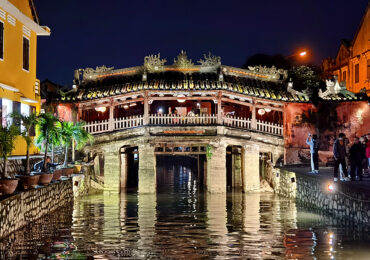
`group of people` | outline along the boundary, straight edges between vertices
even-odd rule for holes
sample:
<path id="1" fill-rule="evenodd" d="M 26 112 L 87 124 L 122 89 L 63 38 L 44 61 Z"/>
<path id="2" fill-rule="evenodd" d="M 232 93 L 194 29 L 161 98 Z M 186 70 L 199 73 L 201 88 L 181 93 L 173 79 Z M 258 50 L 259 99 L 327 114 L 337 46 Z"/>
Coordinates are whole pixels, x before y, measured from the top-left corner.
<path id="1" fill-rule="evenodd" d="M 368 171 L 370 174 L 370 133 L 364 136 L 360 137 L 354 137 L 353 143 L 349 146 L 349 141 L 344 133 L 340 133 L 334 143 L 333 149 L 334 165 L 334 181 L 338 181 L 338 175 L 340 171 L 343 175 L 339 179 L 343 181 L 358 180 L 362 180 L 364 171 Z M 317 135 L 313 135 L 309 134 L 307 138 L 306 143 L 310 146 L 311 160 L 311 165 L 312 173 L 319 174 L 319 166 L 318 162 L 319 156 L 318 152 L 319 150 L 319 143 Z M 350 166 L 350 173 L 349 175 L 347 169 L 348 161 Z"/>

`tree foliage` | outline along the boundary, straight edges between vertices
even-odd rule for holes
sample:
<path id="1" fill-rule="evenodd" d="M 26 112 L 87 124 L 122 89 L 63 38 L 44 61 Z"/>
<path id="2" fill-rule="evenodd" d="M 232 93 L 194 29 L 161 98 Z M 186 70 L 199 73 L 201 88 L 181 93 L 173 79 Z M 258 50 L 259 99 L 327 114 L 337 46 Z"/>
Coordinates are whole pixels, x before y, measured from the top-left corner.
<path id="1" fill-rule="evenodd" d="M 0 155 L 4 160 L 4 162 L 2 174 L 2 178 L 8 178 L 7 167 L 8 158 L 11 154 L 15 146 L 15 139 L 19 134 L 19 128 L 14 124 L 10 125 L 5 125 L 7 126 L 0 125 Z"/>
<path id="2" fill-rule="evenodd" d="M 31 136 L 31 130 L 37 126 L 38 122 L 38 117 L 36 113 L 32 113 L 29 115 L 25 115 L 18 112 L 14 112 L 10 115 L 13 119 L 14 124 L 18 126 L 21 130 L 20 135 L 22 136 L 26 143 L 26 175 L 30 175 L 30 161 L 29 150 L 33 140 Z"/>

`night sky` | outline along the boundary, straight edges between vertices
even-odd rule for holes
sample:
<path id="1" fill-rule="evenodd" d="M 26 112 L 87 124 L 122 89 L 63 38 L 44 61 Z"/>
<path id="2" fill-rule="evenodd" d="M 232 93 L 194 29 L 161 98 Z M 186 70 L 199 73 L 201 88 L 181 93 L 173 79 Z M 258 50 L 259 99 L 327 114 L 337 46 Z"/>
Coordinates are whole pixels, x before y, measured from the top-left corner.
<path id="1" fill-rule="evenodd" d="M 311 55 L 310 60 L 318 65 L 323 58 L 336 55 L 341 39 L 352 39 L 359 25 L 369 0 L 261 0 L 245 1 L 165 0 L 132 1 L 120 0 L 34 0 L 40 20 L 40 24 L 49 26 L 52 32 L 50 37 L 38 37 L 38 77 L 41 81 L 47 78 L 59 84 L 72 84 L 74 70 L 78 68 L 93 67 L 104 65 L 119 68 L 142 65 L 144 56 L 161 52 L 161 57 L 167 59 L 167 64 L 173 64 L 173 59 L 183 49 L 194 62 L 210 51 L 214 54 L 222 57 L 222 64 L 241 67 L 248 56 L 258 53 L 292 55 L 301 48 L 309 48 Z"/>

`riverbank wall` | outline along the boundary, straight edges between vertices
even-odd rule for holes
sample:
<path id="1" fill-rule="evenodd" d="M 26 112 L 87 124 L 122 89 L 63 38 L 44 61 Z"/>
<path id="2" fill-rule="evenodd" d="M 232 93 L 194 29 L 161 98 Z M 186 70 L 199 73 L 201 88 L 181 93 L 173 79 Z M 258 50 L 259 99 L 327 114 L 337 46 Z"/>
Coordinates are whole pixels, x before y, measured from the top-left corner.
<path id="1" fill-rule="evenodd" d="M 273 172 L 273 184 L 275 192 L 284 197 L 293 199 L 297 202 L 298 206 L 302 206 L 309 209 L 318 210 L 325 214 L 336 217 L 339 219 L 347 220 L 357 223 L 370 224 L 370 185 L 367 189 L 366 183 L 356 182 L 333 182 L 331 176 L 316 175 L 304 173 L 297 170 L 282 168 L 275 168 Z"/>
<path id="2" fill-rule="evenodd" d="M 11 196 L 0 201 L 0 238 L 5 237 L 20 228 L 40 218 L 73 201 L 74 196 L 73 191 L 73 181 L 71 178 L 66 180 L 60 181 L 44 186 L 19 193 Z"/>

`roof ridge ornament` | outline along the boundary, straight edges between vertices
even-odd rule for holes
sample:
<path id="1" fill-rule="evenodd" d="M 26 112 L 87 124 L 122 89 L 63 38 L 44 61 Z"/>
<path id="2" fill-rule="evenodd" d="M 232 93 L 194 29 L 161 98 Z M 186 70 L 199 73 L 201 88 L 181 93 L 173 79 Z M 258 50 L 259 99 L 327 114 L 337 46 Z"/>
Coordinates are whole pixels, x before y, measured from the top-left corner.
<path id="1" fill-rule="evenodd" d="M 344 81 L 339 83 L 338 81 L 338 77 L 336 75 L 332 78 L 334 78 L 334 81 L 329 79 L 330 80 L 326 80 L 326 90 L 323 92 L 320 88 L 319 93 L 319 97 L 325 99 L 327 96 L 332 95 L 336 95 L 340 93 L 345 95 L 349 95 L 354 98 L 355 96 L 355 94 L 347 89 L 346 86 L 346 82 Z"/>
<path id="2" fill-rule="evenodd" d="M 266 74 L 272 76 L 272 78 L 279 79 L 280 75 L 282 75 L 285 80 L 288 76 L 288 71 L 283 69 L 278 69 L 274 66 L 270 67 L 259 65 L 257 66 L 248 66 L 248 68 L 249 70 L 257 73 Z"/>
<path id="3" fill-rule="evenodd" d="M 80 75 L 82 74 L 83 81 L 84 80 L 89 80 L 96 76 L 96 74 L 101 74 L 113 71 L 114 69 L 114 67 L 107 67 L 104 65 L 102 66 L 96 66 L 96 68 L 95 69 L 88 67 L 84 69 L 81 69 L 75 70 L 75 75 L 74 75 L 76 83 L 80 81 Z"/>
<path id="4" fill-rule="evenodd" d="M 168 61 L 165 59 L 160 59 L 160 53 L 156 54 L 158 55 L 149 55 L 144 57 L 144 68 L 149 72 L 153 72 L 162 71 L 164 68 L 164 64 Z"/>
<path id="5" fill-rule="evenodd" d="M 204 60 L 201 59 L 197 62 L 202 65 L 200 66 L 209 67 L 216 67 L 221 66 L 221 57 L 219 56 L 215 56 L 210 53 L 209 51 L 208 56 L 205 54 L 203 54 L 204 58 Z"/>
<path id="6" fill-rule="evenodd" d="M 174 62 L 174 64 L 173 65 L 178 68 L 186 68 L 193 67 L 194 65 L 194 64 L 190 58 L 189 60 L 185 51 L 181 50 L 180 54 L 177 56 L 177 60 L 175 57 Z"/>

